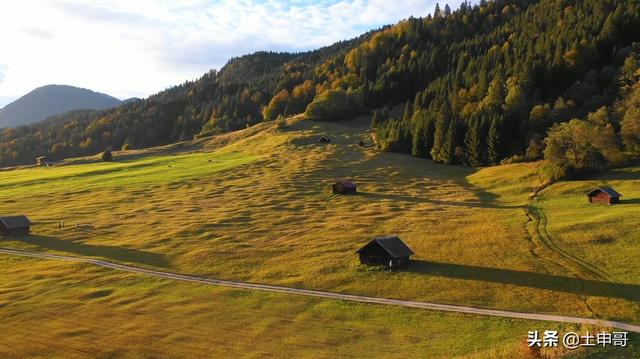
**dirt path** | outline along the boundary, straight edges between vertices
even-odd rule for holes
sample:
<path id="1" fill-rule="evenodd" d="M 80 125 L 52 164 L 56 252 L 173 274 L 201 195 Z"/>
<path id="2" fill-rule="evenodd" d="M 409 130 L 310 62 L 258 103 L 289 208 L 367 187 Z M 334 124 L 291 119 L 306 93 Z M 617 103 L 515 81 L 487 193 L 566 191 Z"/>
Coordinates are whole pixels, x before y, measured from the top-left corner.
<path id="1" fill-rule="evenodd" d="M 558 264 L 573 272 L 567 265 L 573 266 L 580 271 L 596 279 L 614 282 L 609 274 L 605 272 L 596 266 L 570 253 L 557 244 L 547 230 L 547 220 L 546 216 L 542 210 L 530 204 L 526 210 L 529 217 L 534 223 L 534 231 L 533 236 L 537 238 L 538 242 L 552 252 L 559 256 L 561 260 L 569 263 L 565 264 Z"/>
<path id="2" fill-rule="evenodd" d="M 256 290 L 339 300 L 373 304 L 388 305 L 470 314 L 533 320 L 595 325 L 599 326 L 610 327 L 633 332 L 640 332 L 640 325 L 636 325 L 622 322 L 567 316 L 509 311 L 453 305 L 372 297 L 288 287 L 213 279 L 204 277 L 159 271 L 120 264 L 97 259 L 52 254 L 0 248 L 0 253 L 5 254 L 45 259 L 69 261 L 87 263 L 102 267 L 133 273 L 142 274 L 166 279 L 251 290 Z"/>

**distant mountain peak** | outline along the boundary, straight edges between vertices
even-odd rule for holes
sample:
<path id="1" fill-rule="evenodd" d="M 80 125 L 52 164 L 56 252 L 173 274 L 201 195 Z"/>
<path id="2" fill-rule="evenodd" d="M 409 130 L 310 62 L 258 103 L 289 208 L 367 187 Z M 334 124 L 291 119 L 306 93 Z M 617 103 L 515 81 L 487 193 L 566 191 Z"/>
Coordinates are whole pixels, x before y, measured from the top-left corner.
<path id="1" fill-rule="evenodd" d="M 52 84 L 43 86 L 37 88 L 13 102 L 0 109 L 0 128 L 5 127 L 13 127 L 38 122 L 52 116 L 75 110 L 86 109 L 97 110 L 112 107 L 119 105 L 121 101 L 114 97 L 87 89 L 67 85 Z"/>

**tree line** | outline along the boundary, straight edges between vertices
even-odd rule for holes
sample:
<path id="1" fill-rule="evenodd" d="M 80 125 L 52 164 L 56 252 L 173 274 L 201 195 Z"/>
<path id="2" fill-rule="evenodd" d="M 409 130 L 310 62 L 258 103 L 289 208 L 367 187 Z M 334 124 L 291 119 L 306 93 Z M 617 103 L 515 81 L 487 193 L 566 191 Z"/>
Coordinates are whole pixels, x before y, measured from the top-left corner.
<path id="1" fill-rule="evenodd" d="M 640 57 L 640 5 L 634 1 L 610 0 L 495 0 L 474 5 L 464 2 L 454 11 L 446 6 L 423 18 L 412 18 L 318 50 L 299 54 L 261 52 L 232 60 L 219 71 L 212 71 L 196 81 L 177 86 L 143 100 L 103 112 L 83 112 L 64 115 L 37 125 L 3 130 L 0 134 L 0 165 L 31 162 L 33 155 L 46 154 L 61 157 L 100 152 L 106 147 L 146 147 L 234 130 L 301 112 L 315 120 L 339 120 L 363 113 L 372 113 L 372 128 L 377 145 L 383 150 L 403 152 L 443 163 L 477 166 L 546 158 L 542 171 L 548 178 L 561 178 L 622 163 L 638 153 L 638 61 Z"/>

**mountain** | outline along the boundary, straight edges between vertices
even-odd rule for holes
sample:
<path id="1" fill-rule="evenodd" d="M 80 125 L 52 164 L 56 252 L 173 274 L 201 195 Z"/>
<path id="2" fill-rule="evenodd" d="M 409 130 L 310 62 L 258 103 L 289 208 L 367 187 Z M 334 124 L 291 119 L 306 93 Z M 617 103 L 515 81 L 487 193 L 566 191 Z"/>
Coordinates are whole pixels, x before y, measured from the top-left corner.
<path id="1" fill-rule="evenodd" d="M 39 122 L 45 118 L 74 110 L 87 109 L 99 110 L 119 105 L 122 102 L 116 98 L 105 94 L 92 91 L 87 89 L 64 85 L 48 85 L 37 88 L 1 109 L 0 110 L 0 127 L 11 127 Z"/>
<path id="2" fill-rule="evenodd" d="M 568 129 L 567 134 L 601 133 L 608 144 L 620 143 L 623 109 L 618 104 L 635 104 L 628 97 L 640 65 L 640 3 L 620 0 L 484 0 L 475 5 L 464 2 L 454 12 L 448 7 L 424 18 L 411 18 L 317 50 L 301 53 L 260 52 L 232 59 L 220 71 L 212 70 L 195 81 L 189 81 L 141 100 L 102 111 L 68 113 L 34 125 L 0 131 L 0 166 L 33 162 L 35 154 L 46 154 L 55 159 L 98 153 L 106 148 L 144 148 L 242 129 L 262 122 L 305 112 L 310 119 L 338 121 L 359 114 L 373 114 L 372 127 L 376 143 L 381 150 L 401 152 L 447 164 L 486 165 L 506 160 L 537 160 L 543 156 L 548 130 L 573 119 L 592 120 L 587 127 L 574 123 L 575 131 Z M 587 149 L 587 156 L 572 156 L 582 163 L 595 163 L 600 166 L 614 160 L 619 151 L 580 145 L 571 147 Z M 628 120 L 625 137 L 634 139 L 636 127 Z"/>

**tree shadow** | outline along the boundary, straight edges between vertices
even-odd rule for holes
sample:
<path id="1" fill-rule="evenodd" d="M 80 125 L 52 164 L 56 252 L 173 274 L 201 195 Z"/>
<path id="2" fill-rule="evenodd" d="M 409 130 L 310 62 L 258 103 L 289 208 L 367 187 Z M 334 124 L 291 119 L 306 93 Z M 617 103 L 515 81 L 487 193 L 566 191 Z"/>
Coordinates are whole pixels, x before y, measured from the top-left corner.
<path id="1" fill-rule="evenodd" d="M 29 244 L 45 249 L 70 253 L 78 255 L 94 257 L 100 257 L 123 262 L 127 262 L 159 267 L 170 267 L 170 263 L 166 256 L 162 254 L 123 247 L 87 244 L 69 240 L 63 240 L 55 237 L 36 235 L 31 235 L 22 237 L 10 237 L 6 239 Z"/>
<path id="2" fill-rule="evenodd" d="M 510 209 L 525 208 L 522 206 L 515 206 L 501 205 L 491 200 L 487 200 L 481 197 L 481 201 L 452 201 L 440 200 L 395 194 L 372 193 L 360 191 L 356 194 L 367 198 L 379 200 L 400 201 L 415 203 L 428 203 L 437 205 L 452 206 L 460 206 L 474 208 L 489 208 Z"/>
<path id="3" fill-rule="evenodd" d="M 636 301 L 640 301 L 640 285 L 615 283 L 588 279 L 583 279 L 546 274 L 514 270 L 493 268 L 449 263 L 442 263 L 413 260 L 405 270 L 422 274 L 456 279 L 475 280 L 495 283 L 508 284 L 541 289 L 551 290 L 581 295 L 615 298 Z"/>
<path id="4" fill-rule="evenodd" d="M 590 180 L 596 180 L 600 181 L 605 180 L 640 180 L 640 170 L 632 170 L 628 167 L 621 169 L 614 169 L 601 174 L 598 174 L 590 178 Z"/>

